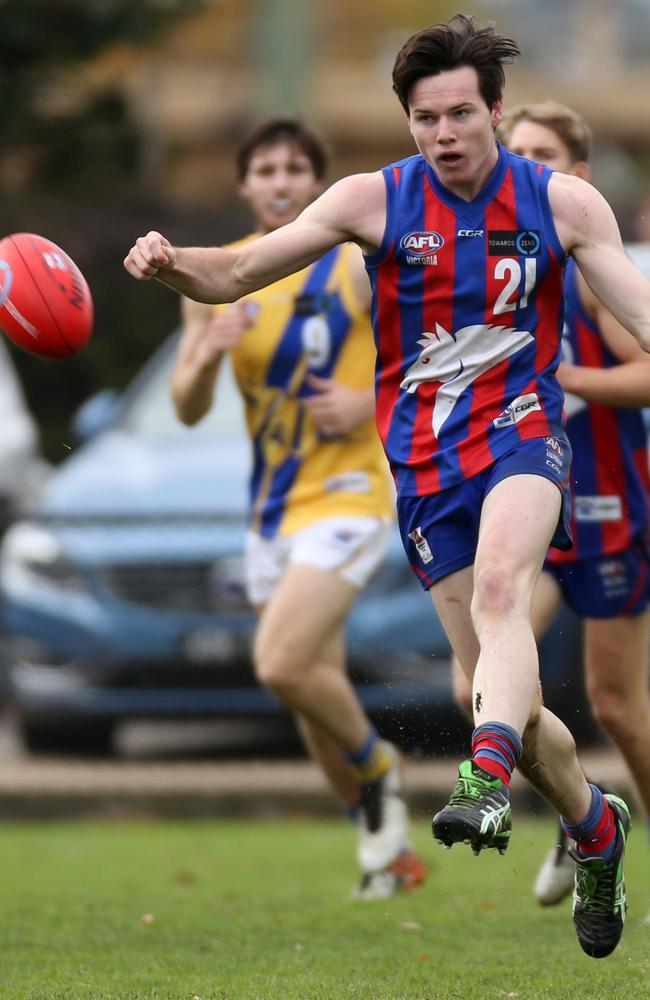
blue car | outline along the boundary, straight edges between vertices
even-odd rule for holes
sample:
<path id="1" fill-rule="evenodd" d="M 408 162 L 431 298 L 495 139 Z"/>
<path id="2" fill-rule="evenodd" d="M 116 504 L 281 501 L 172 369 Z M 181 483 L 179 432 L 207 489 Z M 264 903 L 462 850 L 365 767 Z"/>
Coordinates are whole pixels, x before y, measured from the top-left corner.
<path id="1" fill-rule="evenodd" d="M 221 375 L 216 409 L 195 428 L 184 427 L 173 414 L 168 387 L 177 339 L 174 335 L 165 343 L 121 397 L 108 391 L 86 402 L 76 417 L 76 436 L 83 442 L 49 478 L 36 507 L 23 515 L 6 533 L 0 556 L 0 582 L 8 649 L 6 688 L 27 746 L 34 751 L 110 751 L 115 723 L 128 718 L 284 719 L 291 725 L 286 710 L 254 681 L 250 653 L 255 620 L 245 598 L 242 563 L 249 451 L 239 396 L 228 368 Z M 349 665 L 362 702 L 376 722 L 406 747 L 428 746 L 463 726 L 452 702 L 448 670 L 449 646 L 429 601 L 412 576 L 395 530 L 387 560 L 354 607 L 349 623 Z"/>

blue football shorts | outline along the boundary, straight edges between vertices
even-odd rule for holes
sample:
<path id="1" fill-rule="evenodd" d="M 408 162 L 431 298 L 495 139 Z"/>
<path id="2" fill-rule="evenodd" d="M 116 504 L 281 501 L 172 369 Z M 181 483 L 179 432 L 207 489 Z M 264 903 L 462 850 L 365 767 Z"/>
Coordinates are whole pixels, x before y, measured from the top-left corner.
<path id="1" fill-rule="evenodd" d="M 497 459 L 487 468 L 473 477 L 438 493 L 419 497 L 398 497 L 397 504 L 398 521 L 402 542 L 411 566 L 423 589 L 427 590 L 440 579 L 474 563 L 483 501 L 489 492 L 502 480 L 518 474 L 535 474 L 545 477 L 557 485 L 562 494 L 562 509 L 551 545 L 561 549 L 570 549 L 573 543 L 570 527 L 571 504 L 569 482 L 571 447 L 564 434 L 545 438 L 536 438 L 519 442 L 514 449 Z"/>
<path id="2" fill-rule="evenodd" d="M 557 563 L 545 562 L 543 569 L 552 575 L 559 585 L 565 602 L 582 618 L 603 619 L 637 615 L 646 611 L 650 596 L 650 556 L 646 539 L 642 536 L 635 539 L 630 548 L 616 553 L 583 558 L 570 563 Z"/>

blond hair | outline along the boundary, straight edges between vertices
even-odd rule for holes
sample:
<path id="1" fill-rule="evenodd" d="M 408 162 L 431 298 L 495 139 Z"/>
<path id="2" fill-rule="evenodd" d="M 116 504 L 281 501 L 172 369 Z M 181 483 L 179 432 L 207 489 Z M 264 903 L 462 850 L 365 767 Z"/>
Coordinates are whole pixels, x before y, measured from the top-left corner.
<path id="1" fill-rule="evenodd" d="M 510 140 L 516 125 L 523 121 L 527 121 L 544 126 L 555 132 L 567 148 L 574 163 L 582 161 L 588 162 L 592 145 L 592 131 L 582 115 L 563 104 L 551 100 L 534 104 L 521 104 L 505 112 L 497 131 L 498 138 L 507 146 Z"/>

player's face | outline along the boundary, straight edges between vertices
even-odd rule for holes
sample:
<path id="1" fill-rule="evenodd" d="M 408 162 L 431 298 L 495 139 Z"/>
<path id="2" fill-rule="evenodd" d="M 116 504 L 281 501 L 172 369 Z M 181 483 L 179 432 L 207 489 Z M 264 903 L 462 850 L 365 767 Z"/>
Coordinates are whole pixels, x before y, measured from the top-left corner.
<path id="1" fill-rule="evenodd" d="M 269 232 L 295 220 L 302 210 L 316 198 L 322 189 L 322 183 L 316 178 L 311 161 L 298 146 L 286 141 L 258 147 L 250 159 L 246 175 L 239 189 L 241 196 L 248 204 L 261 230 Z"/>
<path id="2" fill-rule="evenodd" d="M 573 159 L 567 146 L 554 130 L 544 125 L 523 119 L 514 126 L 508 144 L 508 148 L 518 155 L 546 165 L 563 173 L 572 174 L 578 173 L 578 165 Z"/>
<path id="3" fill-rule="evenodd" d="M 492 109 L 488 108 L 479 90 L 478 77 L 474 68 L 463 66 L 440 74 L 419 79 L 413 86 L 409 95 L 409 121 L 411 132 L 419 150 L 432 166 L 443 184 L 462 197 L 471 198 L 477 194 L 496 164 L 498 154 L 494 136 L 494 129 L 501 119 L 502 105 L 499 101 Z"/>

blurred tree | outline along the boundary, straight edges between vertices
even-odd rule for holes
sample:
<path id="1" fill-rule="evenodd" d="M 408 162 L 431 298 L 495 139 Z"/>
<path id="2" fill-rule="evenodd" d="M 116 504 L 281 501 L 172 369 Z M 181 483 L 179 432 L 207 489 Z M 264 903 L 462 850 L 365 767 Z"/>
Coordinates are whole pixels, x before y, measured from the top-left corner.
<path id="1" fill-rule="evenodd" d="M 37 231 L 60 243 L 77 261 L 91 284 L 96 308 L 96 332 L 87 350 L 75 361 L 51 365 L 11 348 L 31 408 L 39 424 L 46 454 L 54 463 L 66 456 L 70 414 L 85 397 L 108 384 L 122 387 L 177 318 L 177 302 L 172 296 L 149 296 L 127 279 L 120 264 L 132 237 L 132 226 L 150 228 L 147 209 L 165 225 L 166 215 L 155 201 L 135 206 L 131 188 L 138 166 L 140 138 L 125 98 L 113 81 L 92 76 L 92 58 L 117 43 L 144 47 L 181 18 L 206 7 L 207 0 L 0 0 L 0 102 L 3 112 L 0 152 L 0 193 L 3 197 L 2 234 L 14 231 Z"/>
<path id="2" fill-rule="evenodd" d="M 3 109 L 2 140 L 2 159 L 22 163 L 22 183 L 60 178 L 61 144 L 65 141 L 67 152 L 66 176 L 69 183 L 77 166 L 83 173 L 89 159 L 82 154 L 99 143 L 102 157 L 92 156 L 93 162 L 115 160 L 115 166 L 128 168 L 133 162 L 133 137 L 127 135 L 129 123 L 123 100 L 118 93 L 88 93 L 85 100 L 77 90 L 74 100 L 66 104 L 65 75 L 81 68 L 100 51 L 117 42 L 143 44 L 181 17 L 205 7 L 205 0 L 82 0 L 4 0 L 0 4 L 0 105 Z"/>

